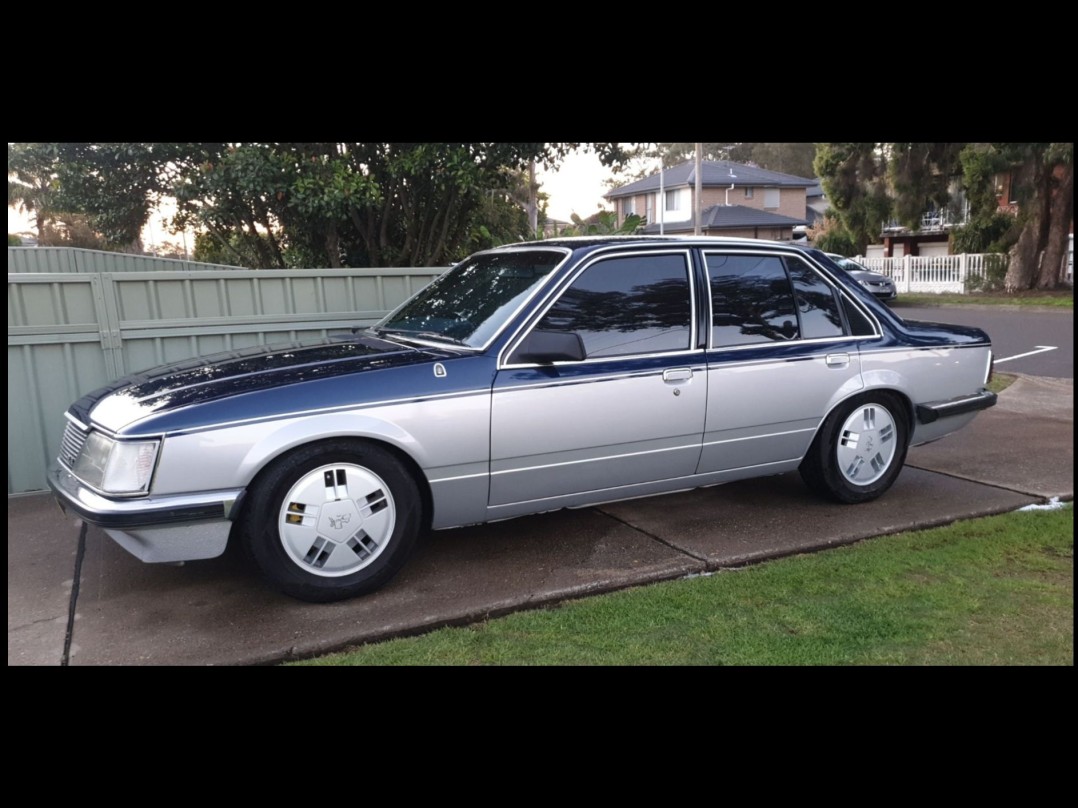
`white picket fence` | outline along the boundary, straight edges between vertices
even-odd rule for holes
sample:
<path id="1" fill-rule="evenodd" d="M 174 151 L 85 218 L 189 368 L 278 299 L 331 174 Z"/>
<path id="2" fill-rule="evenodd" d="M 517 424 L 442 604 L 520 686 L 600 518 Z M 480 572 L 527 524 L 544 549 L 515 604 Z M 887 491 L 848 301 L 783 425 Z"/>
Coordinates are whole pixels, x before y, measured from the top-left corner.
<path id="1" fill-rule="evenodd" d="M 967 291 L 967 281 L 972 277 L 984 277 L 986 259 L 1006 260 L 1006 256 L 996 256 L 992 254 L 962 254 L 942 256 L 907 256 L 892 258 L 870 258 L 858 257 L 853 260 L 871 270 L 892 277 L 899 293 L 923 292 L 934 293 L 963 293 Z"/>

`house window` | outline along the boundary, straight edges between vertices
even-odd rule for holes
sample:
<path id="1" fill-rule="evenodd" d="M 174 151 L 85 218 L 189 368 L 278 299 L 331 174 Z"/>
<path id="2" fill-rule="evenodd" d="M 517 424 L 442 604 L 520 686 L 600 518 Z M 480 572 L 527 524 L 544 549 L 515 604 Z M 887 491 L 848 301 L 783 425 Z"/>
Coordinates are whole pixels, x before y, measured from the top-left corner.
<path id="1" fill-rule="evenodd" d="M 632 215 L 634 212 L 633 197 L 629 197 L 623 200 L 623 214 L 626 216 Z"/>
<path id="2" fill-rule="evenodd" d="M 676 190 L 665 191 L 665 210 L 670 211 L 675 211 L 679 210 L 679 192 Z"/>
<path id="3" fill-rule="evenodd" d="M 778 188 L 765 188 L 764 193 L 764 209 L 775 209 L 779 208 L 780 192 Z"/>
<path id="4" fill-rule="evenodd" d="M 754 188 L 749 187 L 744 189 L 744 199 L 754 199 Z"/>
<path id="5" fill-rule="evenodd" d="M 645 198 L 645 217 L 647 222 L 651 223 L 654 219 L 653 211 L 655 195 L 649 193 Z"/>

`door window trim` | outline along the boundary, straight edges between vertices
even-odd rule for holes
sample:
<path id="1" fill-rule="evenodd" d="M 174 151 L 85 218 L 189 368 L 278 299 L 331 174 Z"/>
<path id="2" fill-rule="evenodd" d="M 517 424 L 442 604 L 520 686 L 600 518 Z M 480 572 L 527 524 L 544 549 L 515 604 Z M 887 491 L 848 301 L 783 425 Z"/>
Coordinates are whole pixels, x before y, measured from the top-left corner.
<path id="1" fill-rule="evenodd" d="M 552 366 L 567 365 L 576 366 L 655 357 L 680 356 L 700 353 L 703 349 L 695 347 L 698 314 L 695 293 L 695 278 L 691 248 L 680 249 L 604 252 L 591 256 L 576 269 L 550 296 L 508 342 L 499 354 L 497 366 L 499 370 L 508 369 L 541 367 L 547 365 L 536 363 L 508 363 L 508 359 L 533 330 L 538 326 L 549 311 L 573 285 L 584 272 L 601 261 L 620 258 L 644 258 L 652 256 L 679 255 L 683 258 L 688 282 L 688 300 L 690 307 L 689 347 L 685 349 L 587 358 L 582 361 L 553 361 Z"/>

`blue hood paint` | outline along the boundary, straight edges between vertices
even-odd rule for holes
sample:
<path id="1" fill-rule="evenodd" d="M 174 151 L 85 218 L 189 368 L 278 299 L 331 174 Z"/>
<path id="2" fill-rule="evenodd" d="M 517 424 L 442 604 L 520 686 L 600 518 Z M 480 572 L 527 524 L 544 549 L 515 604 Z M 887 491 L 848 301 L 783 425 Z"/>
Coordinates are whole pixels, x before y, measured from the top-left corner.
<path id="1" fill-rule="evenodd" d="M 491 387 L 494 373 L 494 361 L 448 349 L 418 348 L 367 336 L 359 336 L 308 343 L 261 347 L 218 354 L 159 367 L 125 377 L 78 400 L 68 411 L 84 423 L 94 423 L 119 434 L 159 434 L 204 427 L 224 422 L 275 417 L 299 411 L 354 406 L 388 400 L 450 394 Z M 440 361 L 447 370 L 444 377 L 434 376 L 434 365 Z"/>

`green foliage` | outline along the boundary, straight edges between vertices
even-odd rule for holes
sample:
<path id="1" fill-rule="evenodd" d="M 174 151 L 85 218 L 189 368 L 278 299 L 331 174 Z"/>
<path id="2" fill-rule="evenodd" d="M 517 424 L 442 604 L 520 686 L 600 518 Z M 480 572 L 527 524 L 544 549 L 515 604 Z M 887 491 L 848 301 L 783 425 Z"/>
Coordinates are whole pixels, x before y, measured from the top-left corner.
<path id="1" fill-rule="evenodd" d="M 825 251 L 846 256 L 853 256 L 863 253 L 859 249 L 854 239 L 846 229 L 837 215 L 829 210 L 824 215 L 822 222 L 812 231 L 810 235 L 813 246 Z"/>
<path id="2" fill-rule="evenodd" d="M 989 214 L 972 215 L 966 225 L 953 229 L 950 236 L 950 249 L 953 254 L 970 253 L 1004 253 L 1016 242 L 1020 228 L 1018 219 L 1012 214 L 996 211 Z"/>
<path id="3" fill-rule="evenodd" d="M 892 209 L 892 200 L 888 192 L 886 144 L 868 143 L 817 143 L 814 167 L 832 207 L 852 241 L 855 248 L 850 254 L 863 254 L 867 245 L 877 241 L 884 225 L 889 220 Z"/>
<path id="4" fill-rule="evenodd" d="M 984 256 L 984 262 L 983 271 L 979 274 L 970 273 L 965 282 L 966 292 L 989 292 L 1002 290 L 1005 285 L 1005 279 L 1009 263 L 1009 257 L 1005 254 L 992 254 Z M 1013 221 L 1013 217 L 1005 217 L 1007 218 Z"/>
<path id="5" fill-rule="evenodd" d="M 950 200 L 950 186 L 958 171 L 958 157 L 965 144 L 957 143 L 891 143 L 888 150 L 887 176 L 894 195 L 893 214 L 901 224 L 913 230 L 919 229 L 924 211 L 945 208 Z"/>
<path id="6" fill-rule="evenodd" d="M 607 210 L 601 210 L 584 220 L 577 214 L 572 214 L 572 224 L 564 229 L 560 235 L 568 237 L 579 236 L 622 235 L 631 235 L 641 231 L 646 224 L 646 220 L 638 214 L 629 214 L 619 227 L 617 223 L 617 216 L 615 212 Z"/>
<path id="7" fill-rule="evenodd" d="M 22 246 L 22 239 L 17 235 L 8 233 L 8 247 L 15 247 Z"/>

